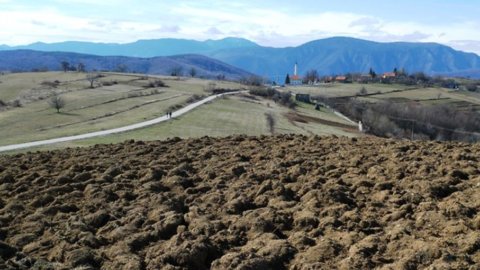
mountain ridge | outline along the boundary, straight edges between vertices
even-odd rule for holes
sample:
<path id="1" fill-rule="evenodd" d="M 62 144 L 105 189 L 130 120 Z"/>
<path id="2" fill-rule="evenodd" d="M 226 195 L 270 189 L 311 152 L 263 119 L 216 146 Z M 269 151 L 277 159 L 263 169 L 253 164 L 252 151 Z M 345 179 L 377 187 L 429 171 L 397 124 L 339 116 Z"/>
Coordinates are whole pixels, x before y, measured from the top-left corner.
<path id="1" fill-rule="evenodd" d="M 196 70 L 196 76 L 201 77 L 212 78 L 219 75 L 224 76 L 229 79 L 239 79 L 247 76 L 251 76 L 252 74 L 241 69 L 203 55 L 188 54 L 164 57 L 143 58 L 122 56 L 100 56 L 66 52 L 47 52 L 28 50 L 13 50 L 11 51 L 0 51 L 0 70 L 6 70 L 22 72 L 37 70 L 61 70 L 61 62 L 65 61 L 75 66 L 81 63 L 85 65 L 87 71 L 100 71 L 104 70 L 113 71 L 123 66 L 129 72 L 167 75 L 171 74 L 173 69 L 180 67 L 185 75 L 193 68 Z"/>
<path id="2" fill-rule="evenodd" d="M 447 46 L 437 43 L 389 42 L 378 42 L 348 37 L 332 37 L 324 39 L 314 40 L 295 47 L 278 48 L 261 46 L 249 40 L 241 38 L 226 38 L 218 40 L 199 41 L 188 39 L 165 39 L 141 40 L 131 43 L 120 44 L 114 43 L 91 43 L 87 42 L 41 43 L 20 47 L 40 50 L 73 51 L 79 53 L 108 56 L 112 55 L 136 57 L 144 57 L 167 56 L 183 54 L 200 54 L 213 58 L 255 74 L 270 78 L 283 76 L 293 73 L 293 66 L 297 61 L 300 75 L 314 68 L 322 75 L 344 74 L 350 72 L 367 73 L 371 67 L 378 73 L 404 68 L 409 72 L 424 72 L 431 75 L 466 74 L 473 77 L 480 77 L 480 58 L 477 54 L 459 51 Z"/>

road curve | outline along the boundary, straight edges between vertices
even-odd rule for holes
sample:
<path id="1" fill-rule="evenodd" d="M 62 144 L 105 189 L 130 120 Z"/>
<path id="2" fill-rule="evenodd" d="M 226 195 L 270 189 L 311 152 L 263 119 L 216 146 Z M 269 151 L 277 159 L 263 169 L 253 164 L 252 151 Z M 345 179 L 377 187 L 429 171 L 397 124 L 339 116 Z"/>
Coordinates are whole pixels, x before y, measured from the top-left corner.
<path id="1" fill-rule="evenodd" d="M 88 133 L 45 140 L 36 141 L 18 144 L 8 145 L 4 146 L 0 146 L 0 152 L 15 150 L 51 144 L 71 141 L 107 135 L 129 131 L 157 124 L 163 122 L 167 121 L 171 118 L 169 118 L 166 115 L 150 120 L 126 126 L 117 128 Z M 172 118 L 178 117 L 206 103 L 224 95 L 228 95 L 240 93 L 246 91 L 235 91 L 226 93 L 209 96 L 201 100 L 188 105 L 172 113 Z"/>

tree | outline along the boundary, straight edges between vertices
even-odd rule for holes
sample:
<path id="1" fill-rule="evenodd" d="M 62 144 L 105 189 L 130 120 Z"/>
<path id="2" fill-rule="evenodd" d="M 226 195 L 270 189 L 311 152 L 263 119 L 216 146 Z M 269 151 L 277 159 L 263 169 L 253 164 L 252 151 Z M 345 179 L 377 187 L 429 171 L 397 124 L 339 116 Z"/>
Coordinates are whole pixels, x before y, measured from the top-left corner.
<path id="1" fill-rule="evenodd" d="M 192 78 L 196 76 L 197 72 L 195 68 L 192 67 L 189 71 L 189 74 Z"/>
<path id="2" fill-rule="evenodd" d="M 253 75 L 251 76 L 242 78 L 241 81 L 244 84 L 251 86 L 259 86 L 263 85 L 263 78 L 255 75 Z"/>
<path id="3" fill-rule="evenodd" d="M 267 126 L 269 130 L 272 135 L 275 133 L 275 128 L 276 122 L 274 117 L 272 113 L 273 112 L 266 112 L 265 114 L 267 125 Z"/>
<path id="4" fill-rule="evenodd" d="M 373 69 L 374 68 L 370 68 L 369 73 L 372 78 L 376 78 L 377 74 L 376 73 Z"/>
<path id="5" fill-rule="evenodd" d="M 128 69 L 126 65 L 124 64 L 120 64 L 116 67 L 115 71 L 121 73 L 126 73 Z"/>
<path id="6" fill-rule="evenodd" d="M 178 76 L 182 76 L 183 70 L 184 69 L 180 66 L 175 66 L 177 67 L 173 67 L 171 70 L 170 75 L 173 76 L 177 77 Z"/>
<path id="7" fill-rule="evenodd" d="M 77 71 L 80 72 L 85 72 L 86 70 L 85 64 L 84 64 L 80 62 L 77 66 Z"/>
<path id="8" fill-rule="evenodd" d="M 285 80 L 285 85 L 289 85 L 291 82 L 289 74 L 287 74 Z"/>
<path id="9" fill-rule="evenodd" d="M 65 107 L 66 103 L 64 99 L 57 94 L 54 94 L 50 99 L 48 103 L 49 103 L 50 107 L 56 109 L 57 113 L 59 113 L 61 109 Z"/>
<path id="10" fill-rule="evenodd" d="M 310 83 L 315 83 L 319 78 L 318 71 L 314 69 L 308 71 L 305 76 L 304 78 L 304 82 L 307 83 L 312 82 Z"/>
<path id="11" fill-rule="evenodd" d="M 90 83 L 90 88 L 94 89 L 94 83 L 99 80 L 97 79 L 100 77 L 99 74 L 88 73 L 86 76 L 87 81 Z"/>
<path id="12" fill-rule="evenodd" d="M 70 69 L 70 63 L 66 61 L 62 61 L 61 64 L 62 69 L 65 73 L 66 72 Z"/>

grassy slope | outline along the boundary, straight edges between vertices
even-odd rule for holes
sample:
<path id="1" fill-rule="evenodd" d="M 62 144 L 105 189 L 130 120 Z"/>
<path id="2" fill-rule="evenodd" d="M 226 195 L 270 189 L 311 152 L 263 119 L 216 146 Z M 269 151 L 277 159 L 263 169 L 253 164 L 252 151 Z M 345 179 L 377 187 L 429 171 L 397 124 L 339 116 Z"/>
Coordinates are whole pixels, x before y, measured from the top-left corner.
<path id="1" fill-rule="evenodd" d="M 22 98 L 24 106 L 0 112 L 0 145 L 4 145 L 78 134 L 118 127 L 154 118 L 163 115 L 172 105 L 183 104 L 193 95 L 207 95 L 204 89 L 208 81 L 204 81 L 195 79 L 181 80 L 170 78 L 162 78 L 169 87 L 156 89 L 159 93 L 152 92 L 153 89 L 145 89 L 141 86 L 148 84 L 148 80 L 138 80 L 139 76 L 126 76 L 114 75 L 101 78 L 102 82 L 117 81 L 116 85 L 98 87 L 94 89 L 89 89 L 84 74 L 72 73 L 27 73 L 6 75 L 4 79 L 11 78 L 0 85 L 0 93 L 5 97 Z M 43 87 L 40 82 L 58 80 L 62 82 L 57 88 L 42 89 L 47 95 L 53 91 L 60 93 L 67 104 L 60 114 L 49 108 L 46 99 L 33 101 L 32 97 Z M 241 85 L 227 82 L 217 83 L 217 87 L 232 88 L 237 88 Z M 148 96 L 131 97 L 130 96 L 140 93 Z M 16 83 L 19 83 L 20 87 L 10 87 Z"/>
<path id="2" fill-rule="evenodd" d="M 172 105 L 183 104 L 193 95 L 206 95 L 205 88 L 212 82 L 198 79 L 179 79 L 170 77 L 161 77 L 169 88 L 158 88 L 158 93 L 151 93 L 152 89 L 143 89 L 148 81 L 138 75 L 107 74 L 100 82 L 118 82 L 111 86 L 101 86 L 90 90 L 84 74 L 72 73 L 51 72 L 41 73 L 8 74 L 1 78 L 7 83 L 0 84 L 0 96 L 12 99 L 20 98 L 25 103 L 23 107 L 0 112 L 0 145 L 4 145 L 84 133 L 117 127 L 154 118 L 163 115 Z M 164 139 L 170 137 L 191 137 L 212 136 L 219 137 L 237 134 L 259 135 L 269 133 L 265 113 L 270 111 L 275 117 L 275 133 L 330 134 L 356 136 L 355 127 L 348 128 L 328 125 L 330 123 L 349 124 L 329 111 L 315 111 L 311 105 L 299 104 L 295 112 L 265 99 L 241 97 L 229 97 L 214 101 L 178 119 L 151 127 L 120 134 L 80 141 L 42 147 L 37 149 L 49 149 L 68 146 L 80 146 L 101 143 L 121 142 L 128 139 L 145 140 Z M 38 91 L 48 95 L 53 91 L 60 93 L 68 103 L 59 115 L 47 105 L 46 99 L 38 100 Z M 217 88 L 242 88 L 238 84 L 227 82 L 215 82 Z M 55 80 L 62 82 L 57 88 L 50 88 L 40 83 Z M 128 97 L 137 93 L 142 93 L 148 96 Z"/>
<path id="3" fill-rule="evenodd" d="M 359 99 L 375 102 L 386 99 L 392 99 L 399 100 L 404 99 L 405 101 L 412 100 L 417 100 L 426 104 L 446 104 L 451 103 L 458 107 L 469 106 L 469 104 L 480 105 L 480 94 L 476 93 L 461 91 L 455 91 L 443 88 L 421 88 L 410 90 L 411 86 L 382 84 L 362 84 L 354 83 L 348 84 L 335 83 L 331 84 L 322 84 L 318 86 L 299 86 L 282 88 L 286 91 L 290 91 L 297 93 L 311 94 L 312 96 L 319 95 L 330 97 L 353 96 L 357 94 L 362 87 L 365 87 L 368 94 L 379 93 L 376 95 L 361 97 Z M 406 90 L 399 92 L 391 92 L 395 90 Z"/>
<path id="4" fill-rule="evenodd" d="M 313 95 L 323 95 L 329 97 L 348 96 L 352 96 L 358 93 L 361 88 L 364 87 L 366 88 L 368 93 L 386 92 L 390 92 L 394 90 L 403 89 L 409 88 L 409 87 L 402 85 L 371 84 L 364 84 L 352 83 L 348 84 L 338 83 L 330 83 L 326 84 L 322 84 L 314 86 L 298 86 L 281 88 L 294 93 L 300 93 Z"/>
<path id="5" fill-rule="evenodd" d="M 349 136 L 358 136 L 353 125 L 348 129 L 307 121 L 306 123 L 290 121 L 287 115 L 291 110 L 267 100 L 254 100 L 244 97 L 233 96 L 226 98 L 220 98 L 193 111 L 177 119 L 150 127 L 119 134 L 115 134 L 107 136 L 47 146 L 32 149 L 28 151 L 50 149 L 108 143 L 116 143 L 131 139 L 140 140 L 160 140 L 173 137 L 179 137 L 183 138 L 209 136 L 222 137 L 237 134 L 257 135 L 264 134 L 269 134 L 265 113 L 270 111 L 274 116 L 276 122 L 275 129 L 275 134 L 284 133 L 308 134 Z M 327 111 L 317 111 L 310 105 L 300 103 L 295 112 L 299 114 L 335 122 L 342 124 L 347 124 L 344 120 Z M 23 152 L 28 150 L 14 151 Z"/>

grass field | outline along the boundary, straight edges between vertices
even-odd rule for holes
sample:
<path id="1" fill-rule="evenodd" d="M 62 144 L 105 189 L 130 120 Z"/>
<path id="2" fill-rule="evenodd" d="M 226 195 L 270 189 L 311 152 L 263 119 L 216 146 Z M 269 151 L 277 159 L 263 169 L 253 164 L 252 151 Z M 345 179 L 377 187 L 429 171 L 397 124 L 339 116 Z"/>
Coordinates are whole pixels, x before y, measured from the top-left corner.
<path id="1" fill-rule="evenodd" d="M 317 95 L 321 95 L 329 97 L 350 96 L 355 96 L 359 92 L 362 87 L 366 87 L 365 88 L 369 94 L 376 93 L 384 93 L 391 92 L 395 90 L 401 90 L 406 89 L 410 87 L 404 85 L 400 85 L 376 84 L 370 84 L 348 83 L 324 83 L 319 85 L 291 86 L 283 88 L 281 90 L 290 91 L 296 93 L 309 94 L 313 96 Z"/>
<path id="2" fill-rule="evenodd" d="M 53 73 L 35 73 L 13 74 L 2 76 L 2 82 L 0 86 L 0 95 L 6 103 L 15 99 L 20 100 L 23 106 L 0 111 L 0 145 L 4 145 L 78 134 L 118 127 L 158 117 L 165 114 L 172 106 L 185 104 L 194 95 L 208 95 L 205 88 L 209 82 L 197 79 L 179 79 L 168 77 L 161 77 L 168 87 L 152 88 L 145 88 L 149 81 L 157 78 L 146 79 L 141 76 L 107 74 L 98 81 L 105 84 L 92 89 L 89 88 L 89 84 L 85 79 L 85 74 L 73 73 L 51 72 Z M 66 102 L 66 106 L 58 114 L 48 104 L 49 97 L 53 92 L 58 93 Z M 242 86 L 238 84 L 227 82 L 216 82 L 217 87 L 238 89 Z M 60 82 L 57 87 L 47 87 L 44 82 L 52 82 L 56 80 Z"/>
<path id="3" fill-rule="evenodd" d="M 310 94 L 313 97 L 317 95 L 321 95 L 327 97 L 335 97 L 356 96 L 360 89 L 364 86 L 367 91 L 367 96 L 358 96 L 359 99 L 370 102 L 376 102 L 384 100 L 390 100 L 396 102 L 407 102 L 416 101 L 425 104 L 450 104 L 461 110 L 472 109 L 480 111 L 480 93 L 475 93 L 471 92 L 454 90 L 443 88 L 416 88 L 409 86 L 401 85 L 379 84 L 364 84 L 352 83 L 348 84 L 338 83 L 332 83 L 313 86 L 293 86 L 281 88 L 281 91 L 290 91 L 294 93 Z"/>
<path id="4" fill-rule="evenodd" d="M 87 81 L 77 73 L 58 73 L 26 73 L 23 88 L 18 87 L 8 88 L 13 82 L 0 85 L 0 92 L 3 98 L 22 99 L 23 106 L 19 108 L 11 108 L 0 112 L 0 145 L 5 145 L 79 134 L 118 127 L 162 116 L 171 106 L 184 104 L 194 95 L 208 95 L 205 89 L 211 81 L 196 79 L 181 79 L 170 77 L 161 78 L 169 87 L 143 88 L 149 81 L 143 76 L 135 75 L 108 74 L 99 80 L 105 85 L 90 89 Z M 71 146 L 83 146 L 101 143 L 113 143 L 130 139 L 141 140 L 154 140 L 172 137 L 197 137 L 208 136 L 221 137 L 236 134 L 258 135 L 263 134 L 270 134 L 266 113 L 270 113 L 275 118 L 274 133 L 294 133 L 328 135 L 333 134 L 343 136 L 357 136 L 356 127 L 325 109 L 318 111 L 311 105 L 301 103 L 293 110 L 276 104 L 272 101 L 244 94 L 240 96 L 231 96 L 218 99 L 176 119 L 150 127 L 119 134 L 60 144 L 41 147 L 36 149 L 50 149 Z M 42 87 L 44 93 L 58 92 L 67 103 L 59 114 L 47 104 L 48 98 L 27 95 Z M 242 89 L 242 85 L 229 82 L 214 82 L 217 88 Z M 55 80 L 62 81 L 57 87 L 48 89 L 41 82 Z M 10 78 L 14 81 L 21 81 L 21 74 L 9 74 L 1 79 Z"/>
<path id="5" fill-rule="evenodd" d="M 352 137 L 361 135 L 356 131 L 356 126 L 350 124 L 327 110 L 316 111 L 311 105 L 300 103 L 294 111 L 264 99 L 255 99 L 245 96 L 230 96 L 225 98 L 220 98 L 193 111 L 179 118 L 163 123 L 149 127 L 128 132 L 89 139 L 44 146 L 25 150 L 13 151 L 11 153 L 30 151 L 55 149 L 69 147 L 87 146 L 97 144 L 116 143 L 131 139 L 140 140 L 160 140 L 174 137 L 187 138 L 208 136 L 213 137 L 223 137 L 236 134 L 257 135 L 270 135 L 265 113 L 269 112 L 274 116 L 275 122 L 274 134 L 286 133 L 348 136 Z"/>

